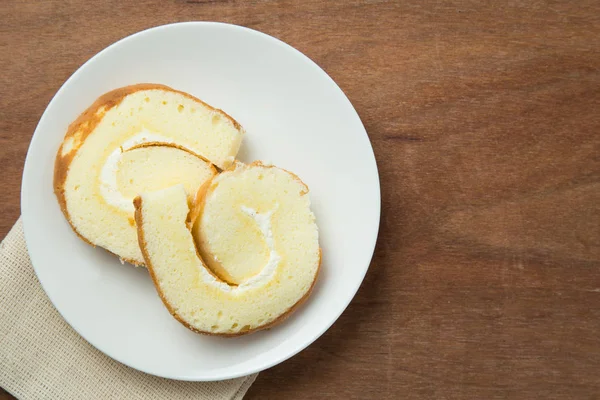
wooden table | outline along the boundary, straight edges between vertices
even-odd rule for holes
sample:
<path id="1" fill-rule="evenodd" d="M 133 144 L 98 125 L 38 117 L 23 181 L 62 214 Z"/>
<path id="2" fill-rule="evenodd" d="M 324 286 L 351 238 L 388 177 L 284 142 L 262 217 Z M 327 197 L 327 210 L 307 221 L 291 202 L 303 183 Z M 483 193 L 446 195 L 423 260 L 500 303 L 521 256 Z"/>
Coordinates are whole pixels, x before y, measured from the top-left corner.
<path id="1" fill-rule="evenodd" d="M 0 2 L 1 27 L 0 144 L 0 238 L 18 217 L 21 171 L 31 135 L 48 101 L 71 73 L 92 55 L 119 38 L 151 26 L 185 20 L 217 20 L 248 26 L 275 36 L 293 45 L 321 65 L 347 94 L 363 120 L 374 147 L 380 173 L 382 193 L 381 231 L 372 266 L 357 296 L 336 324 L 319 340 L 296 357 L 261 374 L 246 398 L 251 399 L 600 399 L 600 1 L 517 1 L 509 2 L 453 1 L 173 1 L 5 1 Z"/>

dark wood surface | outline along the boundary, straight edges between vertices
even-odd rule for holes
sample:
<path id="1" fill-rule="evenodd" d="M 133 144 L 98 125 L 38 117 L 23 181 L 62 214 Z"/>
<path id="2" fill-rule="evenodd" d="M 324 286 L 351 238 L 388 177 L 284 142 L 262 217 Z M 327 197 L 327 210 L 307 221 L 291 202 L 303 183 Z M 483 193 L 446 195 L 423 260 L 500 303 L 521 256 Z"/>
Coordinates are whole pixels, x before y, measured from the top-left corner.
<path id="1" fill-rule="evenodd" d="M 21 171 L 31 135 L 48 101 L 72 72 L 91 56 L 119 38 L 151 26 L 185 20 L 217 20 L 244 25 L 271 34 L 298 48 L 322 66 L 347 94 L 364 121 L 378 160 L 382 192 L 381 232 L 372 265 L 358 295 L 336 324 L 321 338 L 296 357 L 261 374 L 247 395 L 247 399 L 600 399 L 600 1 L 514 1 L 510 2 L 454 1 L 173 1 L 5 1 L 0 2 L 1 27 L 0 56 L 0 238 L 18 218 Z"/>

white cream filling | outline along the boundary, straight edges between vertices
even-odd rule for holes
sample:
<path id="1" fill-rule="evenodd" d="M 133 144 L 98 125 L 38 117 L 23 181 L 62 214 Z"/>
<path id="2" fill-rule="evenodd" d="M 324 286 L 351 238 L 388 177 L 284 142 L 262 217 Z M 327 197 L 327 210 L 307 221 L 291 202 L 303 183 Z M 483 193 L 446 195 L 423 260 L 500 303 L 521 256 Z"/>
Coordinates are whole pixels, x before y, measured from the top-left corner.
<path id="1" fill-rule="evenodd" d="M 272 229 L 271 218 L 276 209 L 270 211 L 262 214 L 251 208 L 243 205 L 241 207 L 242 211 L 252 217 L 255 221 L 264 237 L 269 250 L 269 258 L 266 264 L 258 274 L 237 286 L 231 286 L 226 283 L 219 280 L 214 276 L 203 266 L 199 268 L 201 272 L 201 276 L 204 282 L 226 292 L 239 293 L 249 289 L 261 287 L 270 281 L 273 277 L 281 259 L 280 255 L 276 252 L 275 247 Z"/>
<path id="2" fill-rule="evenodd" d="M 135 210 L 133 204 L 133 198 L 123 196 L 121 192 L 118 190 L 117 179 L 118 164 L 123 152 L 124 152 L 137 145 L 149 142 L 159 142 L 167 144 L 175 143 L 168 138 L 159 134 L 153 133 L 143 128 L 139 133 L 126 141 L 118 148 L 111 153 L 106 160 L 101 170 L 100 177 L 100 192 L 107 204 L 117 207 L 129 213 L 133 213 Z"/>

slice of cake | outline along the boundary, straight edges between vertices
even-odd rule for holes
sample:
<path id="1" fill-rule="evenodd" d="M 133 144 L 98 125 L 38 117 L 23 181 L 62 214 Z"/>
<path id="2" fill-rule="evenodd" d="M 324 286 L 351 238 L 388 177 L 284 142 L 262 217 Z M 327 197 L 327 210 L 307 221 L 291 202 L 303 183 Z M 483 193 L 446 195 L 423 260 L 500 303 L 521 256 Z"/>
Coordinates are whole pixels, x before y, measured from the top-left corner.
<path id="1" fill-rule="evenodd" d="M 224 169 L 232 163 L 241 143 L 243 131 L 239 124 L 222 111 L 211 107 L 190 95 L 161 85 L 143 84 L 118 89 L 102 96 L 71 125 L 58 152 L 55 164 L 54 189 L 63 212 L 76 233 L 88 243 L 103 247 L 125 260 L 138 265 L 143 263 L 133 219 L 133 197 L 144 191 L 160 189 L 182 182 L 193 198 L 199 186 L 216 173 L 210 162 Z"/>
<path id="2" fill-rule="evenodd" d="M 204 263 L 198 252 L 187 222 L 189 211 L 185 190 L 180 186 L 144 194 L 135 199 L 139 243 L 146 263 L 158 292 L 172 315 L 191 330 L 201 333 L 230 336 L 243 334 L 268 327 L 284 319 L 309 295 L 319 271 L 321 256 L 318 240 L 318 231 L 308 197 L 308 189 L 296 176 L 282 169 L 254 164 L 247 166 L 241 164 L 215 177 L 203 188 L 204 196 L 194 230 L 202 246 L 201 251 L 210 267 Z M 218 277 L 225 277 L 229 283 Z"/>

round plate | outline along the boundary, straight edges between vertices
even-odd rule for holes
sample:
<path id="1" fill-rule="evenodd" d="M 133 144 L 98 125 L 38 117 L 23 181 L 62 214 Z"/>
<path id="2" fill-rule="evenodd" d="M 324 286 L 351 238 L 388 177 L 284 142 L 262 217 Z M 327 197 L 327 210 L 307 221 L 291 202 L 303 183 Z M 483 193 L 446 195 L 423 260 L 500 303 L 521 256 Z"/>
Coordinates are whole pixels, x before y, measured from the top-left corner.
<path id="1" fill-rule="evenodd" d="M 350 102 L 330 77 L 311 60 L 290 46 L 268 35 L 246 28 L 220 23 L 193 22 L 161 26 L 132 35 L 106 48 L 87 62 L 68 79 L 51 101 L 40 120 L 29 149 L 24 170 L 21 201 L 26 241 L 35 271 L 48 296 L 67 322 L 84 338 L 107 355 L 129 366 L 154 375 L 181 380 L 207 381 L 234 378 L 263 370 L 283 361 L 305 348 L 326 331 L 340 315 L 354 296 L 369 266 L 378 233 L 380 210 L 380 187 L 375 159 L 366 131 Z M 263 160 L 296 173 L 308 186 L 320 233 L 323 256 L 322 272 L 309 300 L 284 323 L 269 330 L 235 338 L 208 337 L 191 332 L 173 318 L 162 304 L 145 269 L 121 264 L 118 259 L 102 249 L 88 246 L 75 235 L 62 214 L 53 192 L 53 170 L 55 155 L 69 124 L 100 95 L 115 88 L 142 82 L 161 83 L 190 93 L 233 116 L 247 131 L 239 156 L 242 161 Z"/>

